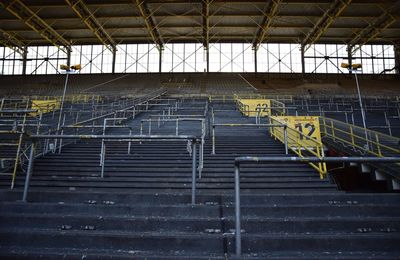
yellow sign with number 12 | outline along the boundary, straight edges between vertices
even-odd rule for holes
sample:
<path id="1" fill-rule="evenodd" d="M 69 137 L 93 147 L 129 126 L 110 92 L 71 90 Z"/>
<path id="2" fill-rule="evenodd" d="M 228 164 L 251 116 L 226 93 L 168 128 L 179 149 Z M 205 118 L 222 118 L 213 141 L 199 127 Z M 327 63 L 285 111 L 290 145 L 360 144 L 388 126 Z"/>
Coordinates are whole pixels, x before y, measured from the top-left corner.
<path id="1" fill-rule="evenodd" d="M 296 130 L 302 133 L 301 135 L 297 133 L 295 137 L 303 147 L 312 147 L 316 145 L 316 140 L 320 144 L 322 143 L 321 136 L 319 118 L 318 116 L 278 116 L 272 118 L 282 123 L 286 123 L 288 127 Z M 294 138 L 292 131 L 288 131 L 288 134 L 290 134 L 291 138 L 289 138 L 289 145 L 294 142 L 293 138 Z M 283 131 L 283 129 L 277 129 L 273 131 Z M 308 137 L 309 137 L 315 140 L 315 141 L 310 141 Z"/>

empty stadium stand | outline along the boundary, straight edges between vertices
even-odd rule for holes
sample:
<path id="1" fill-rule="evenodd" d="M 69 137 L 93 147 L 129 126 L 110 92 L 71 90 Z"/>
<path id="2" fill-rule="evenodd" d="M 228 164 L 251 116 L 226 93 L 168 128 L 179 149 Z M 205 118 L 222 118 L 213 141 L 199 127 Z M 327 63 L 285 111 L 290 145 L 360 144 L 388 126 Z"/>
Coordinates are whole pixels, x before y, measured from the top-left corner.
<path id="1" fill-rule="evenodd" d="M 31 141 L 26 141 L 26 150 L 18 170 L 14 189 L 10 190 L 10 176 L 1 175 L 0 206 L 0 256 L 5 259 L 64 258 L 96 259 L 100 258 L 130 259 L 135 258 L 158 259 L 237 259 L 241 258 L 262 259 L 311 259 L 315 258 L 362 259 L 370 258 L 395 259 L 399 256 L 400 228 L 400 196 L 396 193 L 398 176 L 394 171 L 385 176 L 385 192 L 375 193 L 372 187 L 365 187 L 361 190 L 351 192 L 344 190 L 330 174 L 324 180 L 309 164 L 278 163 L 242 165 L 241 170 L 242 254 L 237 256 L 235 247 L 234 162 L 236 157 L 243 156 L 259 157 L 266 156 L 284 157 L 297 155 L 292 151 L 285 155 L 285 145 L 270 134 L 271 128 L 261 126 L 268 123 L 268 117 L 262 117 L 257 127 L 254 117 L 247 117 L 239 111 L 233 95 L 228 95 L 224 83 L 238 78 L 232 76 L 223 80 L 204 79 L 204 93 L 189 90 L 195 86 L 181 86 L 181 80 L 174 86 L 159 83 L 162 88 L 145 96 L 120 98 L 103 96 L 97 101 L 106 106 L 103 111 L 90 100 L 86 110 L 98 111 L 82 117 L 69 112 L 74 109 L 82 111 L 82 103 L 76 104 L 69 100 L 70 110 L 64 111 L 68 116 L 62 127 L 64 135 L 77 135 L 76 139 L 64 140 L 60 149 L 55 142 L 56 138 L 36 138 L 37 156 L 33 163 L 33 170 L 26 201 L 21 201 L 28 171 L 29 146 Z M 354 112 L 354 125 L 359 125 L 356 103 L 350 98 L 345 99 L 303 98 L 297 97 L 290 100 L 281 99 L 290 115 L 317 115 L 328 120 L 335 118 L 347 126 L 353 123 L 332 112 L 328 108 L 343 109 L 350 103 Z M 248 96 L 259 95 L 243 81 L 229 93 L 238 92 Z M 392 100 L 380 99 L 370 105 L 382 107 L 382 111 L 392 114 Z M 331 129 L 322 131 L 324 143 L 344 144 L 335 141 Z M 41 124 L 53 124 L 52 112 L 44 114 Z M 45 128 L 38 128 L 35 124 L 29 134 L 48 134 Z M 193 169 L 197 178 L 194 204 L 192 199 Z M 125 136 L 119 139 L 91 138 L 96 135 Z M 361 174 L 363 166 L 359 164 L 350 169 Z M 193 142 L 198 142 L 194 161 Z M 179 89 L 170 88 L 186 88 L 178 98 Z M 7 149 L 3 154 L 16 154 Z M 335 151 L 345 152 L 338 145 Z M 375 123 L 369 114 L 369 124 Z M 176 135 L 183 139 L 168 139 Z M 206 93 L 208 88 L 213 88 L 212 93 Z M 389 156 L 399 156 L 394 151 Z M 128 140 L 127 135 L 136 136 Z M 56 109 L 53 117 L 58 118 Z M 375 172 L 370 170 L 371 179 Z M 172 95 L 166 94 L 169 88 Z M 297 106 L 296 110 L 288 108 Z"/>

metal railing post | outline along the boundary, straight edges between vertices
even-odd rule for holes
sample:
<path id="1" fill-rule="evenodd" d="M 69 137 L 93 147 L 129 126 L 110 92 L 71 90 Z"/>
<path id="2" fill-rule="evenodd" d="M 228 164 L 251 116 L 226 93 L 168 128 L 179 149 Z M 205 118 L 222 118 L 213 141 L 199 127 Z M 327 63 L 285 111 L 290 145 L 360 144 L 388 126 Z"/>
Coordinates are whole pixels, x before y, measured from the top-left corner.
<path id="1" fill-rule="evenodd" d="M 287 125 L 285 125 L 284 128 L 284 138 L 285 152 L 286 156 L 288 153 L 288 140 L 287 136 L 288 138 L 287 133 Z"/>
<path id="2" fill-rule="evenodd" d="M 128 154 L 132 153 L 131 152 L 131 141 L 129 141 L 128 144 Z M 129 135 L 132 135 L 132 130 L 130 127 L 129 131 Z"/>
<path id="3" fill-rule="evenodd" d="M 193 206 L 195 203 L 196 184 L 196 140 L 193 140 L 192 143 L 192 187 L 191 202 Z"/>
<path id="4" fill-rule="evenodd" d="M 101 178 L 104 178 L 104 170 L 105 164 L 106 148 L 106 143 L 105 145 L 104 141 L 102 141 L 103 145 L 102 147 L 101 160 Z"/>
<path id="5" fill-rule="evenodd" d="M 212 154 L 215 155 L 215 125 L 213 125 L 212 128 Z"/>
<path id="6" fill-rule="evenodd" d="M 378 154 L 380 156 L 382 156 L 381 149 L 379 141 L 378 133 L 375 133 L 376 143 Z"/>
<path id="7" fill-rule="evenodd" d="M 179 129 L 179 121 L 177 116 L 176 120 L 176 124 L 175 128 L 176 126 L 176 132 L 175 130 L 176 133 L 174 134 L 178 135 Z"/>
<path id="8" fill-rule="evenodd" d="M 241 222 L 240 201 L 240 168 L 239 164 L 235 164 L 234 176 L 235 180 L 235 245 L 236 255 L 239 256 L 241 255 Z"/>
<path id="9" fill-rule="evenodd" d="M 35 142 L 32 142 L 31 148 L 29 156 L 29 160 L 28 167 L 26 175 L 24 188 L 22 200 L 23 202 L 27 202 L 28 191 L 29 189 L 30 179 L 32 175 L 34 159 L 35 146 Z"/>
<path id="10" fill-rule="evenodd" d="M 354 148 L 355 145 L 355 142 L 353 128 L 350 124 L 349 128 L 350 128 L 351 142 Z"/>
<path id="11" fill-rule="evenodd" d="M 148 123 L 148 135 L 151 135 L 152 126 L 152 122 L 151 119 Z"/>

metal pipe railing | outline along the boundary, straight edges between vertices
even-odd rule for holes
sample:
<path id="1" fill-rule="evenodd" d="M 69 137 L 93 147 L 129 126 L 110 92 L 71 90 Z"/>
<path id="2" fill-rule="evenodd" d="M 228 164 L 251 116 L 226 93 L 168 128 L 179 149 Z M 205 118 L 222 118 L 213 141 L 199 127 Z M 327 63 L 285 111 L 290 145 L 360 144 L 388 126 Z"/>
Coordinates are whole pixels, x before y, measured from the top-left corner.
<path id="1" fill-rule="evenodd" d="M 288 126 L 285 124 L 249 124 L 229 123 L 226 123 L 222 124 L 212 124 L 212 153 L 210 154 L 215 155 L 215 149 L 216 137 L 215 128 L 218 127 L 263 127 L 270 128 L 279 127 L 283 127 L 284 129 L 284 140 L 285 150 L 285 154 L 288 154 L 287 130 Z"/>
<path id="2" fill-rule="evenodd" d="M 168 119 L 142 119 L 140 122 L 140 133 L 142 136 L 143 132 L 143 124 L 144 122 L 148 122 L 148 134 L 151 135 L 152 127 L 152 122 L 175 122 L 175 135 L 178 136 L 179 134 L 179 122 L 200 122 L 201 124 L 201 140 L 199 150 L 199 161 L 200 161 L 198 170 L 199 172 L 199 178 L 203 177 L 202 176 L 202 172 L 204 164 L 204 148 L 206 132 L 206 128 L 205 119 L 203 118 L 177 118 L 179 117 L 172 119 L 166 118 Z"/>
<path id="3" fill-rule="evenodd" d="M 29 192 L 30 179 L 32 175 L 35 157 L 36 142 L 43 139 L 49 139 L 53 138 L 62 139 L 90 140 L 101 140 L 121 142 L 140 141 L 152 140 L 165 141 L 190 141 L 192 148 L 192 194 L 191 201 L 194 206 L 196 199 L 196 166 L 197 162 L 196 157 L 196 144 L 200 142 L 199 138 L 195 136 L 185 135 L 180 136 L 168 135 L 150 135 L 146 136 L 142 135 L 47 135 L 39 134 L 28 136 L 32 141 L 29 158 L 28 168 L 26 172 L 26 176 L 23 194 L 22 199 L 23 202 L 27 202 L 28 190 Z"/>
<path id="4" fill-rule="evenodd" d="M 244 163 L 267 163 L 271 162 L 292 163 L 330 163 L 328 162 L 337 163 L 366 163 L 370 162 L 387 163 L 400 162 L 400 157 L 326 157 L 322 158 L 316 157 L 236 157 L 234 166 L 235 190 L 235 251 L 237 256 L 241 256 L 241 222 L 240 199 L 240 165 Z"/>

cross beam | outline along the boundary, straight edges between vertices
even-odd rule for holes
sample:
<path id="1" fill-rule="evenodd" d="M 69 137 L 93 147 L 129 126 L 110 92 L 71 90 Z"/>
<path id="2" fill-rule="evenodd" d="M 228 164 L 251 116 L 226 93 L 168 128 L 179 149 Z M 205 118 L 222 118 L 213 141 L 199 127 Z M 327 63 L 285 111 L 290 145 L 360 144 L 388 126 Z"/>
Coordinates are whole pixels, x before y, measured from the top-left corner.
<path id="1" fill-rule="evenodd" d="M 372 40 L 376 39 L 380 33 L 386 29 L 396 21 L 396 17 L 392 14 L 396 11 L 400 9 L 400 0 L 390 7 L 389 10 L 385 10 L 382 14 L 366 27 L 356 34 L 354 38 L 350 42 L 349 47 L 353 53 Z"/>
<path id="2" fill-rule="evenodd" d="M 5 46 L 22 55 L 26 52 L 26 50 L 24 46 L 24 43 L 13 35 L 1 29 L 0 30 L 0 35 L 4 36 L 3 37 L 3 39 L 0 39 L 0 44 Z"/>
<path id="3" fill-rule="evenodd" d="M 162 50 L 164 44 L 160 33 L 155 24 L 148 7 L 144 0 L 135 0 L 136 4 L 145 23 L 146 28 L 152 39 L 152 40 L 159 50 Z"/>
<path id="4" fill-rule="evenodd" d="M 25 23 L 29 27 L 40 35 L 49 42 L 67 54 L 71 49 L 70 42 L 68 41 L 59 34 L 48 24 L 35 13 L 20 0 L 0 0 L 0 6 L 1 6 L 8 11 Z"/>
<path id="5" fill-rule="evenodd" d="M 305 45 L 305 51 L 313 44 L 318 41 L 321 37 L 335 20 L 335 19 L 341 15 L 341 14 L 352 1 L 353 0 L 337 0 L 333 1 L 328 10 L 327 9 L 321 18 L 320 18 L 311 30 L 306 36 L 301 44 Z"/>
<path id="6" fill-rule="evenodd" d="M 81 19 L 87 26 L 96 36 L 104 46 L 106 46 L 110 51 L 114 51 L 116 48 L 116 44 L 114 40 L 112 38 L 106 31 L 99 21 L 96 18 L 84 2 L 83 0 L 65 0 L 67 3 Z"/>
<path id="7" fill-rule="evenodd" d="M 258 31 L 257 32 L 253 40 L 253 49 L 257 51 L 261 43 L 263 43 L 268 33 L 268 32 L 272 26 L 272 21 L 277 14 L 278 12 L 279 6 L 282 1 L 283 0 L 269 0 L 264 11 L 264 15 L 263 20 Z"/>

